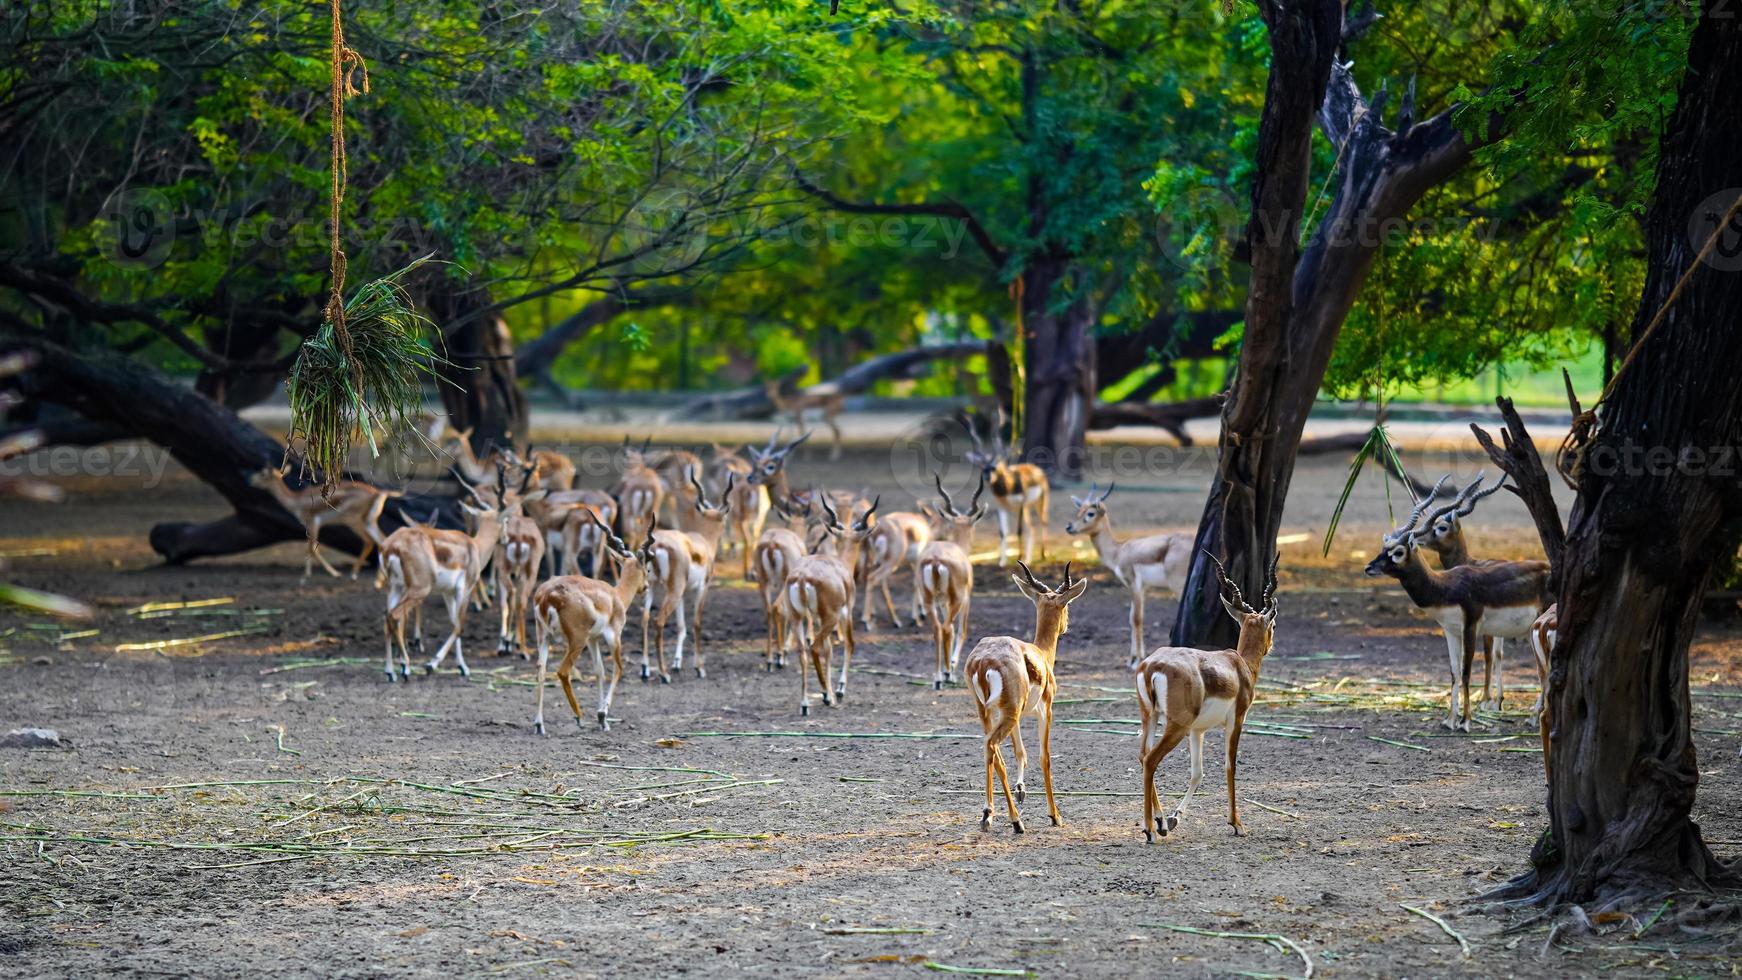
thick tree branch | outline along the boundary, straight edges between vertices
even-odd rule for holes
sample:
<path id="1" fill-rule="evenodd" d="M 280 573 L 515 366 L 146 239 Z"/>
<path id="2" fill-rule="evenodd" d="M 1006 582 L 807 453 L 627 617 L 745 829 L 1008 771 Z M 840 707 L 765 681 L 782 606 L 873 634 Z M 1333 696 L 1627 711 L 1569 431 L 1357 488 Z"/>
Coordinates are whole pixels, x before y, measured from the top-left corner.
<path id="1" fill-rule="evenodd" d="M 937 203 L 889 204 L 850 201 L 813 183 L 802 174 L 795 171 L 794 179 L 798 187 L 837 210 L 849 213 L 889 215 L 919 215 L 953 219 L 962 221 L 971 237 L 994 265 L 1002 269 L 1008 259 L 1008 253 L 998 245 L 981 222 L 966 206 L 954 201 Z"/>

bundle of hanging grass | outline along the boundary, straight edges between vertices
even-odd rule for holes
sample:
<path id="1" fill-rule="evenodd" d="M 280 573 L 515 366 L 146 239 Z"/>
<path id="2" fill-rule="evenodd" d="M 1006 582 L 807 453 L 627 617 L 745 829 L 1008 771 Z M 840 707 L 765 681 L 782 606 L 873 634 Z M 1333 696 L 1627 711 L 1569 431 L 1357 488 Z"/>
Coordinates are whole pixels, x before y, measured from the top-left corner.
<path id="1" fill-rule="evenodd" d="M 380 455 L 375 432 L 392 433 L 415 427 L 414 420 L 422 408 L 422 375 L 435 376 L 435 367 L 444 360 L 428 341 L 429 318 L 417 311 L 403 284 L 406 276 L 430 259 L 427 255 L 389 275 L 362 285 L 344 305 L 342 317 L 329 317 L 303 345 L 287 379 L 292 422 L 288 448 L 300 451 L 304 465 L 329 487 L 345 467 L 352 442 L 360 438 L 368 444 L 372 455 Z"/>

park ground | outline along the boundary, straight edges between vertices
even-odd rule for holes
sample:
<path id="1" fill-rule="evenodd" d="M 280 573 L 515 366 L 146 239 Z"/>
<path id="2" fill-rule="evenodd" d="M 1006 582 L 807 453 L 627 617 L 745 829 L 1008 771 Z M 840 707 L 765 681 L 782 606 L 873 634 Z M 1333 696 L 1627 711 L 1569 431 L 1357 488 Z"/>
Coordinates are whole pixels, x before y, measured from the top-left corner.
<path id="1" fill-rule="evenodd" d="M 389 686 L 380 674 L 382 597 L 366 578 L 299 581 L 300 545 L 181 567 L 157 565 L 144 539 L 154 521 L 220 517 L 223 502 L 173 466 L 148 490 L 138 477 L 67 477 L 65 504 L 0 503 L 0 545 L 17 583 L 73 594 L 97 606 L 95 622 L 67 625 L 0 611 L 0 728 L 53 727 L 68 744 L 60 749 L 0 749 L 0 974 L 630 975 L 917 976 L 940 970 L 1030 972 L 1039 976 L 1302 976 L 1388 976 L 1731 975 L 1735 936 L 1701 937 L 1680 930 L 1677 912 L 1568 931 L 1472 900 L 1520 872 L 1545 821 L 1542 761 L 1529 709 L 1537 683 L 1526 651 L 1508 656 L 1506 709 L 1463 736 L 1441 729 L 1447 677 L 1443 641 L 1393 584 L 1360 574 L 1387 517 L 1385 492 L 1366 476 L 1327 558 L 1319 550 L 1347 459 L 1303 460 L 1284 531 L 1281 622 L 1242 752 L 1238 789 L 1249 838 L 1231 834 L 1214 737 L 1203 788 L 1174 836 L 1147 846 L 1141 833 L 1124 596 L 1098 568 L 1062 642 L 1055 773 L 1065 825 L 1048 826 L 1033 727 L 1026 835 L 1012 835 L 1002 813 L 981 833 L 981 750 L 967 693 L 930 688 L 930 635 L 880 624 L 861 640 L 847 704 L 798 717 L 796 671 L 762 672 L 760 608 L 732 559 L 707 608 L 708 678 L 644 685 L 632 671 L 615 702 L 610 732 L 576 726 L 554 686 L 545 699 L 551 735 L 532 735 L 532 665 L 495 657 L 491 616 L 469 621 L 470 681 L 449 672 Z M 1702 783 L 1694 817 L 1721 858 L 1742 854 L 1742 628 L 1710 620 L 1691 654 Z M 1209 470 L 1174 465 L 1117 474 L 1120 529 L 1192 527 Z M 816 450 L 793 463 L 795 478 L 882 491 L 885 510 L 911 505 L 914 485 L 885 451 L 855 446 L 838 465 Z M 1005 576 L 982 564 L 969 635 L 1029 632 L 1033 613 Z M 1527 556 L 1537 545 L 1522 506 L 1502 493 L 1472 522 L 1478 555 Z M 1068 551 L 1066 493 L 1054 495 L 1047 578 L 1057 577 Z M 1172 595 L 1150 597 L 1148 642 L 1161 643 L 1175 609 Z M 1185 750 L 1162 765 L 1163 792 L 1185 788 Z M 1476 467 L 1415 454 L 1410 465 Z"/>

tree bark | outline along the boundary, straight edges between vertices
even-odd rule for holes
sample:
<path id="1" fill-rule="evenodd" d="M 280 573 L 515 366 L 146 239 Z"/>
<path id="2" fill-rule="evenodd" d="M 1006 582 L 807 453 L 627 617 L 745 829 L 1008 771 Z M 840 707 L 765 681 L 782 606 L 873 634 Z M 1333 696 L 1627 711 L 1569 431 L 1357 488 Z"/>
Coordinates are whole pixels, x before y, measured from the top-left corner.
<path id="1" fill-rule="evenodd" d="M 1338 0 L 1315 0 L 1299 5 L 1261 4 L 1271 42 L 1272 64 L 1260 128 L 1252 212 L 1244 240 L 1252 265 L 1242 348 L 1224 411 L 1217 470 L 1202 516 L 1171 642 L 1181 646 L 1232 647 L 1238 630 L 1221 609 L 1215 572 L 1207 554 L 1221 554 L 1232 579 L 1248 594 L 1257 594 L 1277 537 L 1304 426 L 1324 376 L 1337 337 L 1388 232 L 1427 190 L 1450 177 L 1470 159 L 1471 146 L 1452 124 L 1450 110 L 1417 124 L 1407 99 L 1394 132 L 1384 126 L 1385 90 L 1366 103 L 1347 70 L 1334 60 L 1344 24 Z M 1303 252 L 1297 243 L 1311 176 L 1311 139 L 1315 116 L 1332 144 L 1341 148 L 1335 196 Z"/>
<path id="2" fill-rule="evenodd" d="M 1058 291 L 1069 288 L 1070 265 L 1063 259 L 1035 258 L 1024 272 L 1022 295 L 1025 365 L 1023 428 L 1023 459 L 1069 481 L 1080 477 L 1085 460 L 1085 438 L 1097 391 L 1094 349 L 1090 334 L 1095 318 L 1093 304 L 1081 291 L 1060 309 L 1054 309 Z"/>
<path id="3" fill-rule="evenodd" d="M 227 554 L 306 537 L 305 529 L 266 492 L 247 485 L 248 476 L 263 467 L 279 465 L 285 452 L 282 445 L 223 406 L 128 357 L 98 352 L 79 352 L 26 336 L 19 343 L 39 353 L 39 360 L 26 377 L 26 388 L 33 397 L 66 405 L 95 424 L 115 427 L 161 446 L 192 473 L 225 497 L 237 510 L 232 516 L 202 525 L 179 522 L 156 525 L 149 534 L 152 547 L 170 563 Z M 386 534 L 403 525 L 407 508 L 421 520 L 434 511 L 443 526 L 460 527 L 455 501 L 448 497 L 409 495 L 388 501 L 379 524 Z M 321 542 L 355 554 L 361 541 L 342 528 L 324 528 Z"/>
<path id="4" fill-rule="evenodd" d="M 1737 883 L 1737 875 L 1717 862 L 1689 817 L 1700 777 L 1691 732 L 1687 658 L 1702 595 L 1719 560 L 1734 554 L 1742 527 L 1742 478 L 1716 456 L 1742 446 L 1742 389 L 1734 379 L 1742 354 L 1742 277 L 1734 269 L 1734 245 L 1742 220 L 1729 224 L 1716 252 L 1703 262 L 1695 257 L 1742 187 L 1742 22 L 1716 4 L 1705 4 L 1694 31 L 1679 99 L 1662 139 L 1657 182 L 1647 221 L 1648 272 L 1632 333 L 1642 341 L 1602 408 L 1597 433 L 1585 446 L 1568 534 L 1548 697 L 1551 722 L 1550 832 L 1534 854 L 1536 867 L 1508 891 L 1550 907 L 1579 902 L 1589 911 L 1642 904 L 1665 892 Z"/>
<path id="5" fill-rule="evenodd" d="M 445 338 L 447 364 L 437 367 L 443 382 L 437 386 L 452 427 L 457 431 L 469 430 L 473 451 L 483 454 L 491 443 L 524 446 L 528 431 L 528 404 L 518 385 L 514 348 L 505 319 L 499 314 L 476 315 L 492 303 L 488 291 L 443 281 L 431 287 L 425 298 L 426 310 Z"/>

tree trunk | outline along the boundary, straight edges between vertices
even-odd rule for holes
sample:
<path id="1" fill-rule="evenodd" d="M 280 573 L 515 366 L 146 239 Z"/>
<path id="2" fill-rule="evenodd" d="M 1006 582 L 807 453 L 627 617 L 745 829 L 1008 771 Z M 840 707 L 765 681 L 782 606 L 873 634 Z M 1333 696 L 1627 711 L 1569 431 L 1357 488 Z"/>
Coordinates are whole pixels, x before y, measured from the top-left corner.
<path id="1" fill-rule="evenodd" d="M 27 389 L 34 397 L 67 405 L 93 423 L 116 427 L 168 450 L 177 461 L 226 498 L 237 509 L 235 514 L 205 525 L 179 522 L 156 525 L 149 534 L 152 547 L 170 563 L 243 551 L 283 541 L 305 539 L 305 529 L 266 492 L 248 485 L 248 475 L 264 467 L 278 465 L 284 456 L 284 446 L 213 400 L 128 357 L 94 352 L 78 352 L 38 340 L 21 338 L 22 345 L 39 352 L 40 359 L 26 377 Z M 379 525 L 386 534 L 404 524 L 403 510 L 408 509 L 421 520 L 434 511 L 443 526 L 461 526 L 453 498 L 408 495 L 388 501 Z M 323 529 L 322 543 L 353 553 L 360 549 L 360 540 L 342 528 Z"/>
<path id="2" fill-rule="evenodd" d="M 1742 21 L 1708 2 L 1692 37 L 1680 98 L 1663 136 L 1656 189 L 1647 221 L 1648 272 L 1632 335 L 1643 340 L 1602 409 L 1599 431 L 1585 447 L 1568 535 L 1549 695 L 1551 725 L 1550 835 L 1536 853 L 1536 868 L 1509 890 L 1543 904 L 1583 903 L 1587 911 L 1635 905 L 1668 891 L 1736 883 L 1737 875 L 1716 861 L 1689 817 L 1699 778 L 1692 738 L 1687 659 L 1702 596 L 1717 562 L 1735 553 L 1742 526 L 1742 483 L 1729 454 L 1742 442 L 1742 389 L 1734 379 L 1742 356 L 1742 277 L 1735 271 L 1733 247 L 1742 221 L 1730 223 L 1716 251 L 1701 261 L 1695 256 L 1742 189 Z M 1688 269 L 1693 272 L 1672 304 L 1669 299 Z M 1655 331 L 1647 327 L 1667 304 Z"/>
<path id="3" fill-rule="evenodd" d="M 459 432 L 469 430 L 473 451 L 483 454 L 490 443 L 524 446 L 528 434 L 527 399 L 518 386 L 514 348 L 505 320 L 498 314 L 481 315 L 476 312 L 490 305 L 489 292 L 444 281 L 433 287 L 424 300 L 429 314 L 445 337 L 447 365 L 438 369 L 444 381 L 437 386 L 452 427 Z"/>
<path id="4" fill-rule="evenodd" d="M 1260 128 L 1252 211 L 1244 242 L 1252 264 L 1242 349 L 1224 410 L 1217 473 L 1206 501 L 1171 641 L 1179 646 L 1232 647 L 1238 630 L 1221 608 L 1211 554 L 1220 554 L 1233 580 L 1248 594 L 1258 594 L 1279 530 L 1302 433 L 1341 328 L 1388 233 L 1426 191 L 1451 176 L 1470 159 L 1471 146 L 1452 123 L 1450 110 L 1416 124 L 1410 99 L 1406 99 L 1394 132 L 1384 127 L 1385 91 L 1364 102 L 1346 68 L 1334 63 L 1343 25 L 1339 0 L 1316 0 L 1284 10 L 1279 4 L 1261 4 L 1270 33 L 1272 64 Z M 1304 251 L 1297 245 L 1311 174 L 1311 138 L 1315 113 L 1330 142 L 1342 148 L 1335 196 Z"/>
<path id="5" fill-rule="evenodd" d="M 1023 459 L 1067 480 L 1079 478 L 1085 462 L 1085 436 L 1093 409 L 1096 391 L 1095 350 L 1090 335 L 1095 316 L 1092 302 L 1081 292 L 1061 309 L 1054 309 L 1058 291 L 1070 287 L 1064 280 L 1071 270 L 1067 262 L 1057 259 L 1035 259 L 1023 274 L 1022 305 L 1023 314 L 1025 375 L 1023 429 Z"/>

